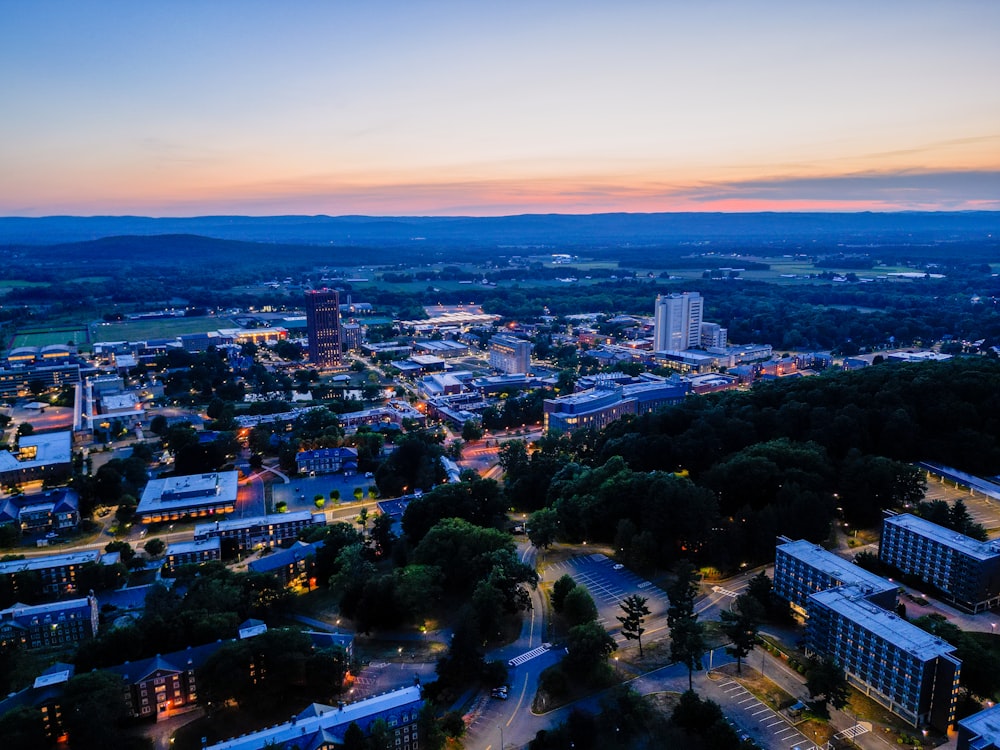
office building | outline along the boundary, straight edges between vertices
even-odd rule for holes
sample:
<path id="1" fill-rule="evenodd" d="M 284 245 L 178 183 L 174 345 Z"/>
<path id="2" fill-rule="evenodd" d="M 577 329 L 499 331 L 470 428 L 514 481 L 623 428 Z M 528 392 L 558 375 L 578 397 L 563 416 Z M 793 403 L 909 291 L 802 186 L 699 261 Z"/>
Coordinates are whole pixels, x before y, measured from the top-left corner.
<path id="1" fill-rule="evenodd" d="M 305 303 L 307 323 L 309 359 L 311 366 L 320 369 L 334 369 L 342 367 L 341 332 L 338 291 L 326 289 L 310 291 L 305 292 Z"/>
<path id="2" fill-rule="evenodd" d="M 36 605 L 16 604 L 0 611 L 0 650 L 19 648 L 33 649 L 73 644 L 92 638 L 97 632 L 99 619 L 97 601 L 94 596 L 79 599 Z"/>
<path id="3" fill-rule="evenodd" d="M 238 487 L 238 471 L 229 471 L 195 475 L 186 475 L 151 480 L 147 483 L 135 512 L 136 518 L 144 523 L 178 520 L 185 517 L 202 517 L 233 512 L 236 506 Z"/>
<path id="4" fill-rule="evenodd" d="M 723 348 L 727 345 L 728 330 L 717 323 L 702 322 L 700 330 L 700 347 L 707 349 L 711 347 L 719 348 Z"/>
<path id="5" fill-rule="evenodd" d="M 489 344 L 489 362 L 491 367 L 506 374 L 525 374 L 530 372 L 530 356 L 532 349 L 531 342 L 508 335 L 498 334 L 491 338 Z"/>
<path id="6" fill-rule="evenodd" d="M 421 741 L 417 721 L 423 702 L 420 687 L 408 687 L 368 698 L 354 703 L 332 706 L 315 703 L 287 722 L 208 746 L 207 750 L 258 750 L 265 747 L 281 750 L 325 750 L 343 745 L 345 733 L 352 723 L 357 725 L 367 737 L 376 719 L 384 720 L 388 728 L 391 746 L 400 750 L 419 750 Z"/>
<path id="7" fill-rule="evenodd" d="M 955 647 L 871 602 L 868 591 L 856 586 L 842 586 L 813 594 L 808 601 L 809 616 L 806 633 L 807 651 L 831 657 L 841 666 L 850 684 L 915 727 L 930 725 L 945 731 L 954 722 L 961 664 L 954 654 Z"/>
<path id="8" fill-rule="evenodd" d="M 905 574 L 914 576 L 939 590 L 951 602 L 974 613 L 1000 605 L 1000 540 L 981 542 L 911 514 L 888 516 L 884 521 L 879 551 L 881 561 Z"/>
<path id="9" fill-rule="evenodd" d="M 1000 705 L 996 705 L 958 721 L 958 733 L 957 750 L 1000 750 Z"/>
<path id="10" fill-rule="evenodd" d="M 362 326 L 355 322 L 346 323 L 341 326 L 344 348 L 350 351 L 357 351 L 361 349 L 364 336 L 364 330 Z"/>
<path id="11" fill-rule="evenodd" d="M 654 308 L 654 351 L 682 351 L 701 345 L 701 331 L 703 311 L 703 299 L 698 292 L 686 292 L 679 294 L 666 294 L 657 296 Z"/>
<path id="12" fill-rule="evenodd" d="M 868 599 L 884 609 L 895 609 L 898 586 L 806 540 L 787 541 L 777 546 L 773 578 L 773 592 L 788 603 L 801 616 L 808 616 L 808 600 L 812 594 L 840 586 L 855 586 L 867 592 Z"/>

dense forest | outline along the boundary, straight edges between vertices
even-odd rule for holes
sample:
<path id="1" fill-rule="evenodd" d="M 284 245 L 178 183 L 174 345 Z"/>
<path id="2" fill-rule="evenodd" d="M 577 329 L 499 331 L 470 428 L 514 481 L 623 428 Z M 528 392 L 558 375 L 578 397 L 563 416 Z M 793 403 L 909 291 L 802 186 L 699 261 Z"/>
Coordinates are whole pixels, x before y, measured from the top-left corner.
<path id="1" fill-rule="evenodd" d="M 823 541 L 835 520 L 865 527 L 879 524 L 882 508 L 914 506 L 922 496 L 924 477 L 909 462 L 929 459 L 989 477 L 1000 472 L 1000 364 L 992 359 L 960 359 L 942 363 L 877 365 L 863 370 L 764 383 L 747 392 L 732 392 L 696 399 L 644 416 L 619 420 L 602 431 L 543 437 L 531 455 L 519 444 L 505 445 L 501 458 L 509 477 L 504 490 L 510 504 L 535 510 L 533 539 L 543 544 L 558 536 L 572 541 L 593 540 L 614 544 L 625 560 L 637 569 L 665 568 L 684 556 L 727 570 L 771 558 L 777 534 Z"/>

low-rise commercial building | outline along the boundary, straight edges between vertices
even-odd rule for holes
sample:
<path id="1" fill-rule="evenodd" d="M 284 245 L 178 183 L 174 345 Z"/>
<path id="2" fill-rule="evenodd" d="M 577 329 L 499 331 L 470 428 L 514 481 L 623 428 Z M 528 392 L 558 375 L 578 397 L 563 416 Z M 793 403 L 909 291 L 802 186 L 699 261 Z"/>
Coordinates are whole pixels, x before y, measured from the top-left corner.
<path id="1" fill-rule="evenodd" d="M 202 517 L 220 514 L 232 513 L 235 509 L 237 497 L 238 471 L 228 471 L 151 480 L 147 484 L 135 512 L 137 519 L 144 523 L 177 520 L 184 517 Z"/>
<path id="2" fill-rule="evenodd" d="M 340 706 L 331 706 L 315 703 L 287 722 L 253 733 L 231 739 L 209 746 L 206 750 L 258 750 L 263 747 L 279 750 L 325 750 L 343 746 L 345 733 L 351 724 L 356 724 L 366 736 L 377 719 L 384 719 L 390 734 L 390 741 L 397 750 L 419 750 L 421 741 L 417 721 L 423 702 L 420 687 L 409 687 Z"/>
<path id="3" fill-rule="evenodd" d="M 0 611 L 0 650 L 16 648 L 35 649 L 49 647 L 59 647 L 80 642 L 91 638 L 97 633 L 99 620 L 97 601 L 94 595 L 79 599 L 36 605 L 16 604 Z"/>
<path id="4" fill-rule="evenodd" d="M 1000 540 L 981 542 L 911 514 L 900 514 L 884 519 L 879 551 L 881 561 L 907 575 L 912 575 L 941 591 L 949 601 L 974 613 L 1000 605 Z"/>
<path id="5" fill-rule="evenodd" d="M 871 602 L 867 591 L 856 586 L 842 586 L 813 594 L 808 601 L 807 650 L 831 657 L 842 667 L 849 683 L 915 727 L 930 725 L 943 730 L 954 724 L 961 663 L 955 655 L 955 647 Z"/>

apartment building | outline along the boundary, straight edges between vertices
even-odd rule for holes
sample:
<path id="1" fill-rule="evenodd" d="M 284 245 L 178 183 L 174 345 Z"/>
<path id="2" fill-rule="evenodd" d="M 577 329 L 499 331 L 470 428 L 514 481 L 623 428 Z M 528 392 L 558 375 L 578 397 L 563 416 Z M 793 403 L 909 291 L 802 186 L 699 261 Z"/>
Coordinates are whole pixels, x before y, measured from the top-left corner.
<path id="1" fill-rule="evenodd" d="M 881 561 L 907 575 L 912 575 L 941 591 L 948 600 L 962 608 L 975 613 L 1000 605 L 1000 540 L 981 542 L 911 514 L 900 514 L 884 519 L 879 552 Z"/>
<path id="2" fill-rule="evenodd" d="M 889 581 L 866 570 L 807 540 L 790 541 L 777 545 L 773 581 L 773 590 L 775 594 L 788 602 L 794 611 L 803 616 L 808 616 L 808 600 L 812 594 L 840 586 L 855 586 L 868 592 L 867 598 L 880 607 L 891 610 L 895 608 L 898 586 Z"/>
<path id="3" fill-rule="evenodd" d="M 277 514 L 237 519 L 223 520 L 197 525 L 194 531 L 194 540 L 217 538 L 221 539 L 224 547 L 228 544 L 233 545 L 234 551 L 244 552 L 258 546 L 275 547 L 295 540 L 302 531 L 314 525 L 326 525 L 326 516 L 322 513 L 312 513 L 308 510 L 289 513 Z"/>
<path id="4" fill-rule="evenodd" d="M 870 601 L 866 590 L 857 586 L 841 586 L 811 595 L 808 601 L 807 650 L 831 657 L 842 667 L 849 683 L 915 727 L 929 725 L 944 730 L 954 723 L 961 665 L 953 646 Z"/>

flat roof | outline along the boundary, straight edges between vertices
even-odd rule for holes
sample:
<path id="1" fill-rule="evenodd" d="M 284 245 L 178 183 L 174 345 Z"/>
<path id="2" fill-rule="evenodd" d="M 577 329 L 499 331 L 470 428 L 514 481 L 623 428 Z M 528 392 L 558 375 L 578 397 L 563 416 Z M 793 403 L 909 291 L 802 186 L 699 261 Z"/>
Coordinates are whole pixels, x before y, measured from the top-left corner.
<path id="1" fill-rule="evenodd" d="M 885 519 L 885 523 L 900 527 L 920 536 L 943 545 L 963 554 L 981 561 L 987 560 L 1000 556 L 1000 540 L 981 542 L 958 532 L 936 524 L 912 514 L 901 514 L 894 516 L 890 516 Z"/>
<path id="2" fill-rule="evenodd" d="M 237 498 L 238 472 L 232 471 L 180 476 L 150 480 L 146 486 L 136 510 L 136 514 L 177 510 L 208 505 L 214 506 L 227 503 L 235 503 Z"/>
<path id="3" fill-rule="evenodd" d="M 972 732 L 976 737 L 989 742 L 995 746 L 1000 744 L 1000 703 L 988 709 L 979 712 L 958 721 L 960 726 Z M 988 745 L 979 743 L 969 746 L 973 748 L 987 747 Z"/>
<path id="4" fill-rule="evenodd" d="M 400 708 L 422 700 L 420 687 L 408 687 L 345 705 L 341 708 L 314 703 L 293 720 L 250 734 L 228 740 L 209 746 L 209 750 L 258 750 L 263 747 L 273 745 L 279 746 L 308 734 L 340 726 L 347 727 L 352 722 L 358 722 L 371 715 Z"/>
<path id="5" fill-rule="evenodd" d="M 21 453 L 27 448 L 35 448 L 35 457 L 27 460 L 19 460 L 17 455 L 8 451 L 0 451 L 0 472 L 55 464 L 70 463 L 71 459 L 71 448 L 72 436 L 70 431 L 37 434 L 21 437 L 18 442 Z"/>
<path id="6" fill-rule="evenodd" d="M 165 554 L 167 556 L 177 554 L 182 554 L 214 549 L 221 549 L 221 540 L 217 537 L 190 541 L 175 542 L 168 545 Z"/>
<path id="7" fill-rule="evenodd" d="M 0 562 L 0 575 L 35 570 L 42 570 L 65 565 L 80 565 L 91 562 L 97 562 L 100 557 L 100 550 L 87 550 L 83 551 L 34 557 L 30 557 L 20 560 Z"/>
<path id="8" fill-rule="evenodd" d="M 837 579 L 844 585 L 856 585 L 877 591 L 885 591 L 898 588 L 897 584 L 862 568 L 816 544 L 803 539 L 778 545 L 776 549 L 812 567 Z"/>
<path id="9" fill-rule="evenodd" d="M 894 613 L 877 606 L 866 598 L 869 594 L 858 586 L 843 586 L 815 593 L 809 597 L 845 617 L 879 638 L 923 661 L 928 661 L 936 657 L 954 652 L 954 646 L 908 622 Z"/>
<path id="10" fill-rule="evenodd" d="M 279 523 L 287 523 L 312 519 L 313 513 L 307 510 L 278 514 L 221 520 L 195 525 L 195 535 L 207 533 L 212 530 L 227 531 Z"/>
<path id="11" fill-rule="evenodd" d="M 85 597 L 72 600 L 52 602 L 35 605 L 28 605 L 16 603 L 7 608 L 0 611 L 0 615 L 7 614 L 20 617 L 21 616 L 39 615 L 48 613 L 68 611 L 74 609 L 90 608 L 91 604 L 90 599 Z"/>

